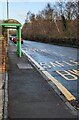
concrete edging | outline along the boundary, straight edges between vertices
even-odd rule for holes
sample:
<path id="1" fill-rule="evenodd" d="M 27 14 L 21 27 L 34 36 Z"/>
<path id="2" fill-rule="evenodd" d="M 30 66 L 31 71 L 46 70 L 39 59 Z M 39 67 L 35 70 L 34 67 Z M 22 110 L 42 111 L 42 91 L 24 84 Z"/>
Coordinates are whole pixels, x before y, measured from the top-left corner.
<path id="1" fill-rule="evenodd" d="M 5 72 L 5 79 L 4 83 L 5 81 L 4 90 L 4 109 L 3 116 L 4 120 L 8 118 L 8 74 L 9 73 Z"/>

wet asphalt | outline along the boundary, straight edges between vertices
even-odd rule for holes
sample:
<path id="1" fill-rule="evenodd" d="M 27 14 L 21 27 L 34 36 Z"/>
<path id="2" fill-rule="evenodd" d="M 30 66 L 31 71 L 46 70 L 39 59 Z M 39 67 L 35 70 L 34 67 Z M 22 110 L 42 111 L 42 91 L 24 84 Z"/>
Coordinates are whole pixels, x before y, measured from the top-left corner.
<path id="1" fill-rule="evenodd" d="M 77 118 L 78 116 L 73 114 L 72 112 L 65 104 L 62 100 L 48 83 L 45 79 L 29 61 L 25 55 L 23 53 L 22 58 L 19 58 L 16 53 L 16 46 L 12 43 L 11 42 L 8 48 L 8 62 L 9 66 L 8 75 L 8 94 L 9 98 L 8 105 L 8 117 L 9 119 L 14 118 L 50 118 Z"/>

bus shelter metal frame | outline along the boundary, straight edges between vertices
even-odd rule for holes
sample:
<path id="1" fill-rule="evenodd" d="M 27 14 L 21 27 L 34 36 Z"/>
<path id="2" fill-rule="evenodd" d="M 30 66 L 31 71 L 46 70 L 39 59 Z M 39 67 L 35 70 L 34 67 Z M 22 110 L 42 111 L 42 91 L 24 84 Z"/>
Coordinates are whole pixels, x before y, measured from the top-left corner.
<path id="1" fill-rule="evenodd" d="M 0 24 L 0 26 L 5 27 L 7 29 L 12 29 L 12 28 L 17 30 L 17 34 L 16 32 L 17 38 L 17 53 L 19 56 L 20 58 L 22 56 L 21 43 L 21 27 L 22 25 L 21 24 L 11 23 L 4 23 Z"/>

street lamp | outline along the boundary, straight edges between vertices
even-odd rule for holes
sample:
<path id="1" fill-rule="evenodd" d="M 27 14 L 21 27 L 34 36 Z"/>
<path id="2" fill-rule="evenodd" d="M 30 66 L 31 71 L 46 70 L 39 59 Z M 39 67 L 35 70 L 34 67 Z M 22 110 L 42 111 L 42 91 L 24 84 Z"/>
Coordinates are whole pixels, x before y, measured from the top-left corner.
<path id="1" fill-rule="evenodd" d="M 8 0 L 7 1 L 7 19 L 9 19 L 9 4 Z"/>
<path id="2" fill-rule="evenodd" d="M 9 19 L 9 4 L 8 0 L 7 1 L 7 19 Z M 7 41 L 9 44 L 9 30 L 7 28 Z"/>

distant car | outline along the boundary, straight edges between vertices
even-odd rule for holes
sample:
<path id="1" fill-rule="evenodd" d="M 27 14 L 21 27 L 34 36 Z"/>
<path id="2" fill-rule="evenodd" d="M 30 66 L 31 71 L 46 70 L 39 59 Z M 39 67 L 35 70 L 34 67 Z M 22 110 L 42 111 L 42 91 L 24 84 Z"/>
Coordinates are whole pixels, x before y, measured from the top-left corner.
<path id="1" fill-rule="evenodd" d="M 13 41 L 16 45 L 17 41 L 17 38 L 15 37 L 14 36 Z M 21 38 L 21 44 L 23 44 L 23 38 Z"/>
<path id="2" fill-rule="evenodd" d="M 9 38 L 11 41 L 13 37 L 11 36 L 9 36 Z"/>
<path id="3" fill-rule="evenodd" d="M 16 45 L 17 40 L 16 36 L 15 38 L 14 36 L 13 41 Z"/>
<path id="4" fill-rule="evenodd" d="M 9 38 L 12 42 L 13 40 L 16 36 L 9 36 Z"/>

